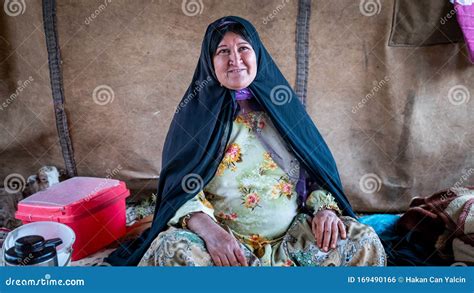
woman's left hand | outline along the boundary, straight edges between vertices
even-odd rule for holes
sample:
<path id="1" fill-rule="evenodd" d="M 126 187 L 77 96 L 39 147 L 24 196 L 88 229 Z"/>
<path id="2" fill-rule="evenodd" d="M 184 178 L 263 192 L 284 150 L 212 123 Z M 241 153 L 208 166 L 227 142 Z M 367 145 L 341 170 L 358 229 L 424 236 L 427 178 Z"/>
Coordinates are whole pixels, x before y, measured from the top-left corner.
<path id="1" fill-rule="evenodd" d="M 312 222 L 312 231 L 315 237 L 317 246 L 326 252 L 330 249 L 335 249 L 339 234 L 343 240 L 346 238 L 346 230 L 344 225 L 341 220 L 333 210 L 321 210 L 313 217 Z"/>

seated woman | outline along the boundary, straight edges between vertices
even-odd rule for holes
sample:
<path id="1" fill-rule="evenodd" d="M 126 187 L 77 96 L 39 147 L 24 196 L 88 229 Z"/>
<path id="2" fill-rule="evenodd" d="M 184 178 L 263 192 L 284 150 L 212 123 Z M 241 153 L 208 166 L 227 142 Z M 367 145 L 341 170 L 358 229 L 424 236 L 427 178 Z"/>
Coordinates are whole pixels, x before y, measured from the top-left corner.
<path id="1" fill-rule="evenodd" d="M 386 262 L 385 251 L 373 229 L 356 221 L 351 207 L 344 194 L 334 160 L 326 144 L 295 94 L 262 44 L 254 27 L 247 21 L 238 17 L 225 17 L 209 25 L 204 39 L 200 58 L 192 83 L 178 108 L 167 136 L 163 153 L 163 164 L 158 191 L 161 199 L 156 208 L 153 225 L 142 237 L 138 249 L 122 256 L 124 264 L 146 266 L 277 266 L 383 266 Z"/>

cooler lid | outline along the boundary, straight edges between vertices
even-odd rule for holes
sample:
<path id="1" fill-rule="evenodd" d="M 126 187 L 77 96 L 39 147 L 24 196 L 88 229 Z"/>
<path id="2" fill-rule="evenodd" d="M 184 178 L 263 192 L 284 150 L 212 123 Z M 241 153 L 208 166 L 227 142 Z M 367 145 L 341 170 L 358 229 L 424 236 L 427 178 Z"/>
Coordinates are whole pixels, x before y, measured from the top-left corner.
<path id="1" fill-rule="evenodd" d="M 118 180 L 105 178 L 83 177 L 74 177 L 49 187 L 47 190 L 38 192 L 20 201 L 19 206 L 24 205 L 34 206 L 61 207 L 69 206 L 86 201 L 92 200 L 96 201 L 100 195 L 106 193 L 111 189 L 118 189 L 114 194 L 119 194 L 127 190 L 125 184 Z M 108 198 L 104 198 L 106 201 Z"/>

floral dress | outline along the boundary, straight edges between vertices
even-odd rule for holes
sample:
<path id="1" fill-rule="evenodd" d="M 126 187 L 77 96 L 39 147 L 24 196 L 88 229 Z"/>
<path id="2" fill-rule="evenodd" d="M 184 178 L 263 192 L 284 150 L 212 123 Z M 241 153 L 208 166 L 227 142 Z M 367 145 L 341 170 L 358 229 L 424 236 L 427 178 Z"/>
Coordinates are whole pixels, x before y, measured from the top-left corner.
<path id="1" fill-rule="evenodd" d="M 311 231 L 311 217 L 298 213 L 298 194 L 295 187 L 300 179 L 300 166 L 298 161 L 290 152 L 267 115 L 262 111 L 240 111 L 233 123 L 233 129 L 223 158 L 213 179 L 192 199 L 185 203 L 168 223 L 170 228 L 158 236 L 145 254 L 139 265 L 213 265 L 201 238 L 189 230 L 181 229 L 180 220 L 190 213 L 201 212 L 205 213 L 232 234 L 239 240 L 250 263 L 256 265 L 276 266 L 311 265 L 349 265 L 350 261 L 362 258 L 364 263 L 354 263 L 362 265 L 383 265 L 385 261 L 385 254 L 378 238 L 372 229 L 348 217 L 343 217 L 348 233 L 352 230 L 363 231 L 365 245 L 360 239 L 355 242 L 351 240 L 340 240 L 335 250 L 325 253 L 316 246 L 314 236 Z M 319 189 L 311 192 L 306 200 L 306 206 L 311 210 L 332 209 L 340 214 L 340 210 L 331 194 L 324 190 Z M 362 252 L 364 245 L 373 253 Z M 354 257 L 358 253 L 364 257 Z"/>

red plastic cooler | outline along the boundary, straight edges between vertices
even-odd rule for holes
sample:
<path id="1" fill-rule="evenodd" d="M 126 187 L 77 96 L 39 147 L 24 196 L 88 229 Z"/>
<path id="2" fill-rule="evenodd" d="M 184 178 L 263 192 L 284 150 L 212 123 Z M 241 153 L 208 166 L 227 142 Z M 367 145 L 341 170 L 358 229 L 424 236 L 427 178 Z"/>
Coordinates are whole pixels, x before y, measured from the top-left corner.
<path id="1" fill-rule="evenodd" d="M 65 224 L 72 228 L 76 235 L 76 240 L 73 246 L 72 260 L 77 260 L 85 257 L 97 251 L 123 236 L 126 231 L 126 207 L 125 200 L 130 194 L 124 182 L 112 179 L 87 177 L 75 177 L 52 186 L 46 190 L 38 192 L 19 202 L 16 218 L 22 220 L 24 224 L 39 221 L 53 221 Z"/>

